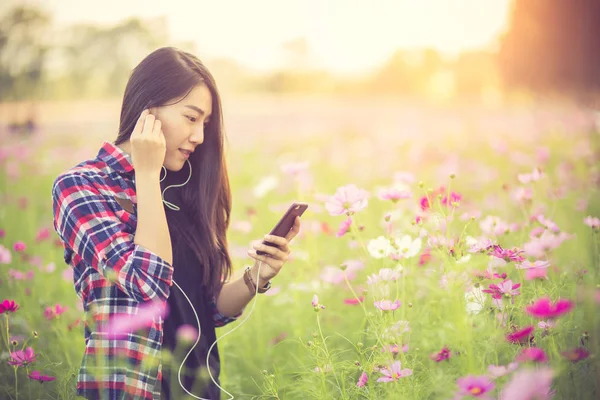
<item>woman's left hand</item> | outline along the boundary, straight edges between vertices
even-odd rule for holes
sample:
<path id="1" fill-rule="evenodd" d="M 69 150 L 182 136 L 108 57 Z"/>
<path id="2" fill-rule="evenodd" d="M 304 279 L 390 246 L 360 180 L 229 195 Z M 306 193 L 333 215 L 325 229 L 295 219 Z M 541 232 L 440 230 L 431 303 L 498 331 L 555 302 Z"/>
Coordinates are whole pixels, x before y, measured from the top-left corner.
<path id="1" fill-rule="evenodd" d="M 289 257 L 290 251 L 289 244 L 293 238 L 297 235 L 300 229 L 300 217 L 296 217 L 293 227 L 285 237 L 265 235 L 264 241 L 274 244 L 272 246 L 268 244 L 260 243 L 253 245 L 253 249 L 248 251 L 248 255 L 255 260 L 256 260 L 251 272 L 252 277 L 256 280 L 259 264 L 260 266 L 260 278 L 258 281 L 259 288 L 263 286 L 270 280 L 278 274 Z M 256 250 L 267 253 L 267 255 L 257 255 Z"/>

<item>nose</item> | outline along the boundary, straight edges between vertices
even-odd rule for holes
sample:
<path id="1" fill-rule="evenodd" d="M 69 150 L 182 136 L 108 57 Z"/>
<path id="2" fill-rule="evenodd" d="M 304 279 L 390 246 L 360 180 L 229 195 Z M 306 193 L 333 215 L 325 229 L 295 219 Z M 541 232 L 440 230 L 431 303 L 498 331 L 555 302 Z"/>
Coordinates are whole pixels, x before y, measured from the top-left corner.
<path id="1" fill-rule="evenodd" d="M 204 126 L 205 125 L 201 124 L 197 127 L 194 127 L 189 138 L 190 142 L 195 144 L 196 146 L 202 144 L 204 139 Z"/>

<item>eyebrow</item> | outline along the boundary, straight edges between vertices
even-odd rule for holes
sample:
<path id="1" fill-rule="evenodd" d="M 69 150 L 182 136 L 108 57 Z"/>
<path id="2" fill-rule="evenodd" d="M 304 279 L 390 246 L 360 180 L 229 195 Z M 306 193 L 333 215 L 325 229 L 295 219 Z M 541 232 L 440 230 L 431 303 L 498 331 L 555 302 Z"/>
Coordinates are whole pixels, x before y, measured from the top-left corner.
<path id="1" fill-rule="evenodd" d="M 204 116 L 206 114 L 205 111 L 200 108 L 193 105 L 186 105 L 185 107 L 189 108 L 199 113 L 199 114 Z"/>

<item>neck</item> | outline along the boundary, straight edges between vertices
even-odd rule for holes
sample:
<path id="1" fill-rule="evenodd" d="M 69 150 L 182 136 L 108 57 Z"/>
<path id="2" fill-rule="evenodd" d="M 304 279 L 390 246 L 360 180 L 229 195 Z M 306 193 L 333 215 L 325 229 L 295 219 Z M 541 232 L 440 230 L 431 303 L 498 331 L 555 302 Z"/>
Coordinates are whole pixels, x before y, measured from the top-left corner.
<path id="1" fill-rule="evenodd" d="M 129 140 L 128 140 L 116 146 L 118 147 L 126 153 L 131 155 L 131 144 Z"/>

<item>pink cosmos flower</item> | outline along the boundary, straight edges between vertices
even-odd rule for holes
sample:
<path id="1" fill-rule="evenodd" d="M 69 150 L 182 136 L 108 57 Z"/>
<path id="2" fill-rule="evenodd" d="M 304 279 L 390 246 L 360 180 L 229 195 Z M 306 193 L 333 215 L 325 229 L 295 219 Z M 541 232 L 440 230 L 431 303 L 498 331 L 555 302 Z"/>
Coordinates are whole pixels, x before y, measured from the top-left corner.
<path id="1" fill-rule="evenodd" d="M 556 223 L 542 215 L 538 215 L 536 218 L 538 222 L 548 229 L 555 233 L 561 232 L 560 231 L 560 229 Z"/>
<path id="2" fill-rule="evenodd" d="M 571 311 L 573 307 L 573 303 L 567 299 L 560 299 L 553 305 L 548 297 L 542 297 L 536 301 L 533 305 L 527 306 L 525 311 L 529 314 L 539 319 L 550 318 L 554 318 L 565 314 Z"/>
<path id="3" fill-rule="evenodd" d="M 356 278 L 356 272 L 352 270 L 347 270 L 349 269 L 344 270 L 340 268 L 332 266 L 326 266 L 320 276 L 322 280 L 329 283 L 336 284 L 344 283 L 346 279 L 350 281 Z"/>
<path id="4" fill-rule="evenodd" d="M 431 359 L 437 362 L 440 362 L 445 360 L 449 360 L 451 353 L 447 346 L 444 346 L 438 353 L 434 353 L 430 355 Z"/>
<path id="5" fill-rule="evenodd" d="M 179 327 L 176 331 L 176 337 L 178 341 L 188 342 L 190 343 L 195 341 L 198 337 L 198 329 L 193 326 L 188 324 L 184 324 Z"/>
<path id="6" fill-rule="evenodd" d="M 512 262 L 519 263 L 526 259 L 521 255 L 524 251 L 517 248 L 509 249 L 504 249 L 499 245 L 492 245 L 488 250 L 488 254 L 498 258 L 503 259 L 507 262 L 514 261 Z"/>
<path id="7" fill-rule="evenodd" d="M 148 301 L 139 305 L 137 314 L 133 315 L 129 314 L 122 314 L 118 313 L 107 322 L 106 326 L 100 328 L 100 332 L 107 333 L 110 338 L 121 337 L 130 333 L 132 333 L 139 329 L 151 326 L 154 323 L 154 319 L 159 317 L 163 319 L 168 315 L 169 309 L 168 303 L 165 301 Z"/>
<path id="8" fill-rule="evenodd" d="M 519 365 L 520 364 L 516 362 L 512 362 L 506 366 L 502 366 L 492 365 L 488 366 L 488 371 L 490 374 L 492 378 L 496 378 L 504 376 L 517 369 Z"/>
<path id="9" fill-rule="evenodd" d="M 375 301 L 374 303 L 375 307 L 383 311 L 391 311 L 395 310 L 400 307 L 401 304 L 399 300 L 395 300 L 393 303 L 391 300 L 382 300 L 380 301 Z"/>
<path id="10" fill-rule="evenodd" d="M 356 384 L 356 386 L 360 387 L 364 387 L 368 381 L 368 377 L 366 373 L 366 372 L 363 371 L 358 380 Z"/>
<path id="11" fill-rule="evenodd" d="M 519 174 L 518 177 L 519 182 L 524 183 L 522 184 L 527 184 L 531 182 L 539 181 L 540 179 L 544 177 L 544 174 L 541 169 L 537 168 L 530 173 L 526 174 Z"/>
<path id="12" fill-rule="evenodd" d="M 19 307 L 20 306 L 16 304 L 14 300 L 4 300 L 0 305 L 0 314 L 2 314 L 6 312 L 16 312 Z"/>
<path id="13" fill-rule="evenodd" d="M 39 242 L 47 239 L 50 237 L 50 233 L 49 228 L 44 227 L 46 228 L 41 228 L 38 232 L 36 236 L 36 241 Z"/>
<path id="14" fill-rule="evenodd" d="M 357 298 L 348 298 L 344 299 L 344 303 L 350 305 L 357 305 L 363 302 L 364 300 L 364 296 L 361 296 Z"/>
<path id="15" fill-rule="evenodd" d="M 548 330 L 556 326 L 556 322 L 551 319 L 548 319 L 548 321 L 542 321 L 538 322 L 538 328 L 545 330 Z"/>
<path id="16" fill-rule="evenodd" d="M 525 273 L 525 279 L 528 280 L 543 279 L 547 279 L 547 269 L 539 269 L 535 268 L 533 269 L 527 269 Z"/>
<path id="17" fill-rule="evenodd" d="M 461 399 L 465 397 L 475 397 L 481 399 L 490 399 L 490 398 L 488 393 L 495 387 L 495 383 L 486 376 L 478 376 L 468 375 L 468 376 L 457 379 L 457 385 L 459 386 L 459 390 L 456 395 L 455 399 Z"/>
<path id="18" fill-rule="evenodd" d="M 520 283 L 514 284 L 513 285 L 512 280 L 507 280 L 497 284 L 490 284 L 488 289 L 483 290 L 481 292 L 490 293 L 494 299 L 502 299 L 503 296 L 509 297 L 513 297 L 519 295 L 520 293 L 518 289 L 521 285 Z"/>
<path id="19" fill-rule="evenodd" d="M 514 266 L 518 269 L 545 269 L 549 267 L 550 263 L 547 261 L 538 260 L 534 261 L 525 260 L 521 263 Z"/>
<path id="20" fill-rule="evenodd" d="M 14 251 L 19 252 L 23 252 L 26 250 L 26 246 L 24 242 L 20 241 L 14 243 L 13 247 Z"/>
<path id="21" fill-rule="evenodd" d="M 587 358 L 590 354 L 585 348 L 580 347 L 572 349 L 561 352 L 561 355 L 568 360 L 572 362 L 577 362 Z"/>
<path id="22" fill-rule="evenodd" d="M 36 357 L 36 356 L 32 347 L 27 347 L 25 351 L 20 350 L 10 353 L 11 358 L 8 362 L 9 365 L 26 366 L 34 362 Z"/>
<path id="23" fill-rule="evenodd" d="M 336 233 L 336 237 L 341 237 L 345 235 L 349 230 L 353 222 L 351 217 L 348 217 L 347 219 L 341 222 L 338 232 Z"/>
<path id="24" fill-rule="evenodd" d="M 518 330 L 507 335 L 506 336 L 506 340 L 511 343 L 523 343 L 529 341 L 529 339 L 534 330 L 534 326 L 532 325 L 533 326 L 528 326 L 520 330 Z"/>
<path id="25" fill-rule="evenodd" d="M 600 229 L 600 219 L 595 217 L 590 216 L 586 216 L 588 217 L 584 218 L 584 224 L 588 226 L 593 229 Z"/>
<path id="26" fill-rule="evenodd" d="M 457 193 L 453 191 L 449 194 L 451 195 L 446 195 L 442 197 L 441 202 L 441 204 L 447 207 L 454 207 L 462 200 L 462 196 L 458 193 Z"/>
<path id="27" fill-rule="evenodd" d="M 312 300 L 311 305 L 312 303 L 312 306 L 316 308 L 317 306 L 318 308 L 319 303 L 319 299 L 317 295 L 315 294 L 314 293 Z"/>
<path id="28" fill-rule="evenodd" d="M 546 253 L 559 247 L 565 240 L 574 237 L 565 232 L 561 232 L 557 234 L 554 234 L 548 230 L 545 230 L 540 237 L 531 239 L 526 243 L 524 245 L 524 249 L 527 255 L 534 257 L 544 257 Z"/>
<path id="29" fill-rule="evenodd" d="M 0 264 L 10 264 L 12 261 L 12 257 L 9 249 L 6 248 L 0 244 Z"/>
<path id="30" fill-rule="evenodd" d="M 401 369 L 401 361 L 396 361 L 388 368 L 383 368 L 379 371 L 385 376 L 378 378 L 377 382 L 393 382 L 398 380 L 401 378 L 406 377 L 412 375 L 413 371 L 410 369 Z"/>
<path id="31" fill-rule="evenodd" d="M 4 238 L 6 233 L 4 229 L 0 229 L 0 238 Z"/>
<path id="32" fill-rule="evenodd" d="M 51 320 L 57 318 L 62 314 L 65 313 L 68 308 L 69 307 L 64 307 L 59 304 L 57 304 L 53 307 L 47 307 L 44 313 L 44 315 L 47 320 Z"/>
<path id="33" fill-rule="evenodd" d="M 525 361 L 530 361 L 539 362 L 543 363 L 548 361 L 548 358 L 544 350 L 536 347 L 530 347 L 528 348 L 523 348 L 520 353 L 515 360 L 520 362 Z"/>
<path id="34" fill-rule="evenodd" d="M 336 193 L 327 200 L 325 207 L 331 216 L 344 215 L 351 215 L 366 208 L 368 204 L 368 192 L 362 189 L 359 189 L 354 183 L 349 185 L 343 186 L 337 189 Z"/>
<path id="35" fill-rule="evenodd" d="M 53 381 L 57 378 L 55 377 L 50 376 L 46 375 L 41 375 L 40 371 L 35 370 L 28 374 L 28 378 L 39 381 L 41 383 L 49 381 Z"/>
<path id="36" fill-rule="evenodd" d="M 512 378 L 504 387 L 500 396 L 500 400 L 548 400 L 552 398 L 551 387 L 553 377 L 553 373 L 552 369 L 545 367 L 534 369 L 523 369 L 515 373 Z"/>
<path id="37" fill-rule="evenodd" d="M 387 188 L 380 191 L 379 194 L 380 199 L 385 200 L 389 200 L 395 203 L 402 199 L 408 199 L 412 197 L 412 193 L 407 190 L 403 191 L 395 188 Z"/>

